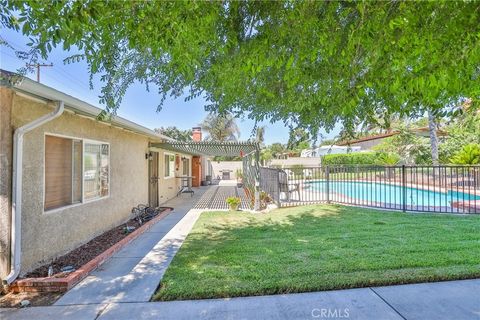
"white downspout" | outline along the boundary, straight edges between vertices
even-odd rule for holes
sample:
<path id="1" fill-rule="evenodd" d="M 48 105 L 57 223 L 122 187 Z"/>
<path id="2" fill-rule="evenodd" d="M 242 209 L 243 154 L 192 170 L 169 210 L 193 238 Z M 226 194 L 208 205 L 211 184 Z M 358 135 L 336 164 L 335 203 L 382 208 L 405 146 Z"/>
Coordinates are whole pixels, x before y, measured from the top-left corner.
<path id="1" fill-rule="evenodd" d="M 21 229 L 22 201 L 23 159 L 23 138 L 24 134 L 56 118 L 62 114 L 64 110 L 64 101 L 59 101 L 57 106 L 54 111 L 20 127 L 15 130 L 13 140 L 13 160 L 12 197 L 11 220 L 11 269 L 10 273 L 3 281 L 3 283 L 9 285 L 18 277 L 21 267 Z"/>

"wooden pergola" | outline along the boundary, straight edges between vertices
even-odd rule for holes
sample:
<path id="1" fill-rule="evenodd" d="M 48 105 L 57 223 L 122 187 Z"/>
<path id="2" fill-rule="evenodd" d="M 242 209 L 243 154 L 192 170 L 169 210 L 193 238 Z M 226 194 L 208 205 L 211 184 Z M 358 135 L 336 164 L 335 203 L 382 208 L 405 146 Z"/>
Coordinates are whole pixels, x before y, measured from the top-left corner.
<path id="1" fill-rule="evenodd" d="M 243 164 L 244 185 L 251 190 L 254 190 L 254 210 L 260 210 L 260 193 L 259 189 L 260 183 L 260 174 L 259 159 L 260 149 L 258 143 L 250 141 L 234 141 L 228 142 L 206 141 L 194 142 L 167 141 L 159 143 L 150 143 L 150 147 L 159 148 L 165 150 L 186 154 L 209 157 L 214 156 L 224 156 L 233 157 L 238 156 L 242 158 Z"/>

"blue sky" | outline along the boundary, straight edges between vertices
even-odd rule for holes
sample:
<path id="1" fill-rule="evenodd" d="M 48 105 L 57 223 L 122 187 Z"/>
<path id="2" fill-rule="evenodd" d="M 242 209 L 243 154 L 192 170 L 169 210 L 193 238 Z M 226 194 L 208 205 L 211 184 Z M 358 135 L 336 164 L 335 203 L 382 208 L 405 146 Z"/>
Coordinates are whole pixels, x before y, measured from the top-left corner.
<path id="1" fill-rule="evenodd" d="M 161 111 L 157 112 L 156 108 L 160 98 L 155 90 L 147 91 L 144 85 L 137 83 L 129 88 L 118 111 L 118 115 L 138 123 L 151 129 L 163 126 L 176 126 L 182 129 L 188 129 L 199 124 L 207 114 L 204 109 L 205 101 L 201 97 L 185 102 L 182 96 L 176 99 L 167 98 Z M 103 107 L 99 102 L 99 97 L 102 84 L 98 77 L 94 77 L 94 90 L 89 90 L 89 75 L 87 66 L 85 62 L 81 62 L 65 65 L 62 60 L 72 54 L 58 48 L 50 54 L 49 59 L 44 63 L 53 63 L 54 67 L 46 67 L 41 69 L 41 83 L 47 85 L 99 107 Z M 273 123 L 265 122 L 260 125 L 266 125 L 265 140 L 266 144 L 277 142 L 287 143 L 289 130 L 281 123 Z M 16 58 L 13 50 L 0 46 L 0 67 L 13 72 L 25 65 L 24 61 Z M 17 49 L 26 50 L 28 39 L 21 34 L 11 30 L 2 29 L 2 37 Z M 254 122 L 248 119 L 239 119 L 237 123 L 241 132 L 240 140 L 246 140 L 251 136 Z M 337 128 L 329 134 L 322 132 L 325 137 L 333 137 L 339 132 Z M 27 75 L 36 81 L 36 73 Z"/>

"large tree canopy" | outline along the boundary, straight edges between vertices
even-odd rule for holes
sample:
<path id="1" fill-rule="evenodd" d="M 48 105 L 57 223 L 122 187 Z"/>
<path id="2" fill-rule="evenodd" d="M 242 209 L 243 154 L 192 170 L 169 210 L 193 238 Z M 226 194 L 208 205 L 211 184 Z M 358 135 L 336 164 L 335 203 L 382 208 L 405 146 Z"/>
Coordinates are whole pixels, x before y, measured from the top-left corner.
<path id="1" fill-rule="evenodd" d="M 414 2 L 392 1 L 327 1 L 244 1 L 188 1 L 91 1 L 51 0 L 47 1 L 1 1 L 0 11 L 2 27 L 18 29 L 31 38 L 33 51 L 44 57 L 58 44 L 66 50 L 77 48 L 81 53 L 67 60 L 86 59 L 92 74 L 100 74 L 105 84 L 101 100 L 111 112 L 118 107 L 127 88 L 135 81 L 157 85 L 163 101 L 168 93 L 179 97 L 187 88 L 190 98 L 202 95 L 207 99 L 211 111 L 242 113 L 255 120 L 282 120 L 292 127 L 302 127 L 314 133 L 320 128 L 331 129 L 339 120 L 349 129 L 361 122 L 386 114 L 398 113 L 407 116 L 422 114 L 427 110 L 440 110 L 469 96 L 477 105 L 480 94 L 480 1 L 436 1 Z"/>

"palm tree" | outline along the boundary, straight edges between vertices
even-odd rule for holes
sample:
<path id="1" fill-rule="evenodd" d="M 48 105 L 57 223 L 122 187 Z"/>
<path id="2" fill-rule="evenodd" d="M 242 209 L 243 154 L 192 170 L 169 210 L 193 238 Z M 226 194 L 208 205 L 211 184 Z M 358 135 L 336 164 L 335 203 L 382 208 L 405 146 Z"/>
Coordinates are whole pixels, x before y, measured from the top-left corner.
<path id="1" fill-rule="evenodd" d="M 259 126 L 261 127 L 256 127 L 255 134 L 255 142 L 257 142 L 260 146 L 262 149 L 265 145 L 264 146 L 265 130 L 266 126 Z"/>
<path id="2" fill-rule="evenodd" d="M 438 166 L 439 164 L 439 155 L 438 146 L 437 127 L 437 123 L 432 111 L 430 109 L 428 112 L 428 120 L 429 132 L 431 148 L 432 162 L 434 166 Z"/>
<path id="3" fill-rule="evenodd" d="M 221 115 L 212 113 L 209 113 L 200 125 L 204 131 L 208 133 L 206 140 L 223 142 L 228 141 L 236 141 L 240 136 L 240 131 L 237 125 L 234 117 L 230 114 Z"/>

